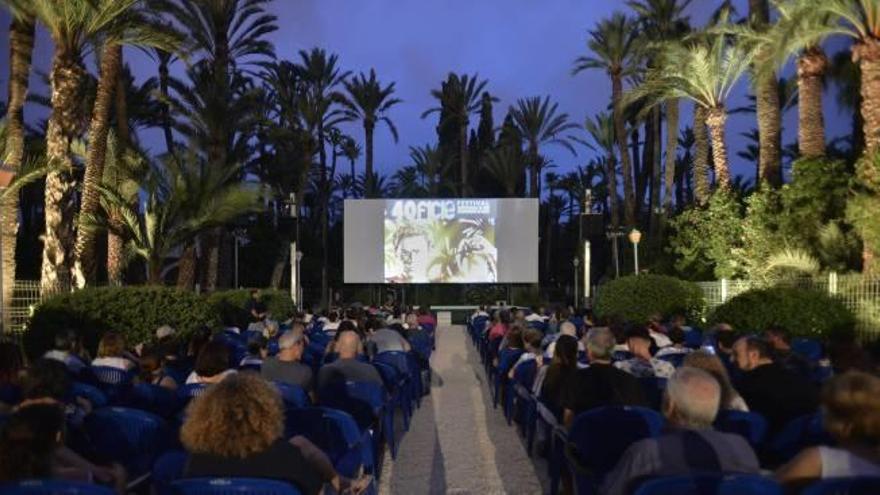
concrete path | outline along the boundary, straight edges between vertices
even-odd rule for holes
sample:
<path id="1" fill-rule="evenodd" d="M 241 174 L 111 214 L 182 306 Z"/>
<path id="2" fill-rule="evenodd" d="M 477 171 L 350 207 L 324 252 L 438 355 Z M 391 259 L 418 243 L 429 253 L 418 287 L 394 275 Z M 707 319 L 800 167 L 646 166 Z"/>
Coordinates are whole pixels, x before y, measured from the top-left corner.
<path id="1" fill-rule="evenodd" d="M 490 393 L 479 357 L 469 340 L 462 326 L 440 328 L 437 333 L 437 349 L 432 359 L 433 381 L 431 394 L 422 399 L 422 407 L 415 412 L 410 430 L 403 438 L 396 462 L 386 455 L 380 487 L 380 494 L 408 495 L 427 494 L 541 494 L 546 472 L 544 461 L 531 459 L 526 455 L 525 443 L 514 426 L 507 426 L 500 409 L 493 409 Z"/>

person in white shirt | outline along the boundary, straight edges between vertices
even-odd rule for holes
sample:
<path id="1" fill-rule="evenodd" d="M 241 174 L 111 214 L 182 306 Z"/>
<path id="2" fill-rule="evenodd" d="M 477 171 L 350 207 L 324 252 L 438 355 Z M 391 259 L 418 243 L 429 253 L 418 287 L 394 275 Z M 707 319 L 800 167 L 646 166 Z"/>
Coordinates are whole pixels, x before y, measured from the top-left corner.
<path id="1" fill-rule="evenodd" d="M 126 371 L 132 370 L 136 366 L 135 362 L 126 357 L 126 350 L 124 338 L 120 334 L 113 332 L 107 332 L 102 337 L 99 343 L 97 354 L 97 358 L 92 361 L 92 366 L 111 367 Z"/>
<path id="2" fill-rule="evenodd" d="M 43 357 L 61 362 L 67 367 L 69 371 L 75 375 L 79 374 L 86 366 L 86 361 L 81 358 L 77 352 L 80 348 L 78 336 L 72 331 L 65 331 L 56 335 L 54 341 L 54 348 L 46 353 Z"/>
<path id="3" fill-rule="evenodd" d="M 338 319 L 338 315 L 335 311 L 331 311 L 328 315 L 327 320 L 323 323 L 322 330 L 332 336 L 335 335 L 339 327 L 340 322 Z"/>
<path id="4" fill-rule="evenodd" d="M 565 321 L 560 324 L 558 335 L 556 333 L 556 338 L 562 335 L 568 335 L 577 339 L 577 330 L 574 324 L 569 321 Z M 549 344 L 546 350 L 546 355 L 552 359 L 555 353 L 556 340 L 555 340 Z M 578 340 L 578 351 L 582 353 L 585 349 L 582 341 Z"/>
<path id="5" fill-rule="evenodd" d="M 195 383 L 210 384 L 217 383 L 227 376 L 236 371 L 229 368 L 229 351 L 225 343 L 218 341 L 211 341 L 203 347 L 197 358 L 193 372 L 186 378 L 186 384 L 197 384 Z"/>
<path id="6" fill-rule="evenodd" d="M 516 368 L 522 363 L 533 360 L 537 360 L 537 366 L 540 367 L 543 363 L 543 357 L 541 354 L 541 345 L 542 335 L 540 331 L 532 329 L 527 329 L 523 335 L 523 341 L 525 352 L 521 354 L 517 361 L 510 369 L 508 373 L 508 378 L 513 379 Z"/>
<path id="7" fill-rule="evenodd" d="M 659 358 L 663 356 L 678 354 L 689 354 L 692 350 L 689 348 L 685 347 L 685 335 L 683 329 L 679 327 L 673 327 L 669 332 L 667 337 L 670 339 L 671 345 L 658 350 L 654 357 Z"/>
<path id="8" fill-rule="evenodd" d="M 531 310 L 530 314 L 525 317 L 525 321 L 530 322 L 546 322 L 547 318 L 544 314 L 543 308 L 540 308 L 534 305 Z"/>

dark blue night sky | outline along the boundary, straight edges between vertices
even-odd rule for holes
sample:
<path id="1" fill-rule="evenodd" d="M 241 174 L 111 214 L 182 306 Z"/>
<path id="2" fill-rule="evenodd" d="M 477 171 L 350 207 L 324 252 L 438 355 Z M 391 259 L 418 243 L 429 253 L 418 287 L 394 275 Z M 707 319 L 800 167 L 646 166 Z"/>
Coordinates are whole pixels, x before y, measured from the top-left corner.
<path id="1" fill-rule="evenodd" d="M 390 113 L 401 133 L 397 145 L 383 127 L 376 132 L 376 163 L 379 170 L 388 173 L 407 163 L 409 146 L 435 142 L 436 115 L 421 120 L 421 112 L 435 105 L 428 91 L 438 86 L 449 71 L 475 73 L 489 80 L 488 89 L 502 100 L 495 106 L 495 125 L 500 125 L 507 108 L 520 97 L 549 94 L 572 119 L 580 124 L 587 116 L 607 108 L 611 86 L 606 76 L 596 70 L 571 77 L 572 61 L 585 52 L 587 32 L 600 20 L 616 10 L 628 10 L 624 1 L 572 0 L 275 0 L 270 9 L 278 16 L 279 30 L 271 35 L 279 58 L 296 59 L 298 50 L 319 46 L 339 54 L 344 68 L 358 72 L 375 68 L 381 81 L 396 81 L 398 96 L 405 101 Z M 757 126 L 753 114 L 732 115 L 727 128 L 734 174 L 752 175 L 754 166 L 735 154 L 746 146 L 739 134 Z M 826 94 L 827 133 L 830 139 L 850 131 L 848 117 L 834 108 L 834 94 Z M 547 148 L 544 152 L 554 160 L 560 173 L 590 160 L 592 152 L 583 147 L 576 158 L 564 149 Z M 126 49 L 126 57 L 140 81 L 155 74 L 156 65 L 144 54 L 134 49 Z M 695 0 L 689 11 L 693 26 L 702 25 L 718 1 Z M 51 58 L 51 45 L 44 33 L 38 38 L 35 66 L 39 71 L 48 71 Z M 0 32 L 0 53 L 4 57 L 0 72 L 4 86 L 8 71 L 8 35 Z M 148 131 L 141 134 L 142 143 L 158 152 L 164 151 L 158 132 Z M 795 108 L 785 116 L 785 143 L 795 140 L 796 114 Z M 744 105 L 748 82 L 744 78 L 730 106 Z M 26 110 L 27 119 L 32 122 L 45 114 L 31 104 Z M 363 133 L 359 126 L 346 129 L 361 142 Z M 8 31 L 8 13 L 0 14 L 1 30 Z M 690 104 L 684 109 L 683 126 L 690 120 Z M 737 2 L 741 12 L 745 12 L 745 0 Z M 40 77 L 33 75 L 32 83 L 37 85 Z M 33 91 L 45 92 L 45 88 L 37 87 Z"/>

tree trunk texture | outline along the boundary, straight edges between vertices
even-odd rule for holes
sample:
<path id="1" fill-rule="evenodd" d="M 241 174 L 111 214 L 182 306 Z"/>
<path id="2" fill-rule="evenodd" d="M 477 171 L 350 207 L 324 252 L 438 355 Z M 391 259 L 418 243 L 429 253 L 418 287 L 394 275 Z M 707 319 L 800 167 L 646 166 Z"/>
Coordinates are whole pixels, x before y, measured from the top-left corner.
<path id="1" fill-rule="evenodd" d="M 373 169 L 374 165 L 373 160 L 374 147 L 373 143 L 374 135 L 374 126 L 365 122 L 364 126 L 365 130 L 365 177 L 364 190 L 370 194 L 364 194 L 365 199 L 371 197 L 373 190 L 372 186 L 374 170 Z M 352 171 L 354 171 L 354 163 L 352 160 Z"/>
<path id="2" fill-rule="evenodd" d="M 799 58 L 797 63 L 798 89 L 799 95 L 798 106 L 799 114 L 798 139 L 800 156 L 808 158 L 825 156 L 826 148 L 823 110 L 822 106 L 823 78 L 828 65 L 828 61 L 822 48 L 817 45 L 806 49 Z"/>
<path id="3" fill-rule="evenodd" d="M 28 80 L 30 72 L 34 42 L 34 19 L 13 19 L 10 28 L 10 71 L 9 76 L 6 120 L 7 124 L 6 155 L 3 159 L 7 167 L 17 171 L 21 169 L 24 156 L 24 147 L 25 129 L 23 112 L 28 89 Z M 16 252 L 18 229 L 19 194 L 10 194 L 0 202 L 0 235 L 3 239 L 0 243 L 0 257 L 2 257 L 2 303 L 2 331 L 9 332 L 11 322 L 9 315 L 13 296 L 16 277 Z"/>
<path id="4" fill-rule="evenodd" d="M 712 151 L 715 174 L 719 189 L 726 191 L 730 190 L 730 178 L 728 160 L 725 139 L 725 124 L 727 117 L 724 107 L 716 107 L 708 110 L 706 122 L 709 129 L 712 142 Z"/>
<path id="5" fill-rule="evenodd" d="M 701 205 L 706 204 L 710 194 L 711 188 L 711 184 L 709 176 L 709 139 L 706 122 L 707 116 L 707 112 L 705 108 L 700 106 L 695 106 L 693 130 L 695 139 L 695 151 L 693 171 L 694 179 L 694 191 L 696 202 Z"/>
<path id="6" fill-rule="evenodd" d="M 100 194 L 99 187 L 102 183 L 107 147 L 107 139 L 110 128 L 110 112 L 116 91 L 121 64 L 122 46 L 118 44 L 110 44 L 104 46 L 100 60 L 100 75 L 88 136 L 89 140 L 83 184 L 80 211 L 81 218 L 87 215 L 96 215 L 100 208 Z M 81 288 L 95 283 L 97 263 L 96 256 L 96 231 L 91 228 L 84 228 L 81 224 L 78 229 L 74 253 L 74 265 L 73 276 L 76 287 Z"/>
<path id="7" fill-rule="evenodd" d="M 612 150 L 609 150 L 610 152 L 607 158 L 607 168 L 606 173 L 610 206 L 610 221 L 612 228 L 617 229 L 620 225 L 620 211 L 619 198 L 617 192 L 617 173 L 616 158 Z"/>
<path id="8" fill-rule="evenodd" d="M 662 151 L 661 147 L 662 135 L 662 124 L 661 109 L 659 106 L 655 106 L 652 112 L 653 127 L 651 177 L 651 184 L 650 203 L 651 207 L 650 220 L 651 218 L 650 227 L 655 239 L 660 229 L 659 225 L 662 214 L 660 207 L 661 203 L 662 171 Z"/>
<path id="9" fill-rule="evenodd" d="M 194 288 L 196 267 L 196 254 L 194 242 L 188 242 L 183 248 L 178 264 L 178 275 L 176 284 L 177 288 L 184 290 L 191 290 Z"/>
<path id="10" fill-rule="evenodd" d="M 627 142 L 627 135 L 625 127 L 622 104 L 621 100 L 623 92 L 621 74 L 612 74 L 612 90 L 613 116 L 615 132 L 622 167 L 624 194 L 624 220 L 627 226 L 632 226 L 636 224 L 636 210 L 634 192 L 633 175 L 632 164 L 629 157 Z"/>
<path id="11" fill-rule="evenodd" d="M 540 198 L 539 171 L 539 158 L 536 146 L 529 144 L 528 154 L 530 165 L 528 168 L 529 172 L 529 193 L 532 198 Z"/>
<path id="12" fill-rule="evenodd" d="M 673 212 L 673 203 L 676 174 L 676 154 L 678 142 L 679 126 L 679 103 L 677 99 L 671 99 L 666 102 L 667 124 L 665 165 L 665 188 L 663 200 L 663 209 L 665 217 L 671 216 Z"/>
<path id="13" fill-rule="evenodd" d="M 120 156 L 124 156 L 130 146 L 130 133 L 128 123 L 126 92 L 126 82 L 121 70 L 118 75 L 115 93 L 115 108 L 118 140 L 119 144 L 118 148 Z M 108 231 L 107 244 L 107 267 L 108 283 L 113 286 L 119 286 L 123 285 L 126 266 L 124 252 L 124 241 L 120 236 Z M 119 226 L 122 222 L 120 212 L 113 208 L 109 213 L 113 224 Z M 110 178 L 112 186 L 118 186 L 121 178 L 117 177 Z"/>
<path id="14" fill-rule="evenodd" d="M 756 109 L 759 134 L 759 176 L 756 184 L 766 183 L 773 187 L 779 187 L 782 181 L 781 170 L 781 113 L 776 75 L 775 71 L 756 76 L 755 83 Z M 766 30 L 770 21 L 770 9 L 768 0 L 748 0 L 750 23 L 754 29 L 760 32 Z M 757 57 L 759 61 L 754 64 L 765 63 L 770 58 L 762 54 Z M 754 67 L 753 73 L 758 74 L 757 67 Z"/>
<path id="15" fill-rule="evenodd" d="M 635 161 L 636 165 L 634 169 L 636 185 L 636 218 L 639 219 L 641 213 L 641 209 L 645 203 L 645 199 L 647 195 L 650 182 L 651 167 L 653 163 L 652 157 L 654 136 L 653 121 L 650 117 L 644 121 L 645 137 L 641 147 L 641 166 L 638 166 L 639 162 Z"/>
<path id="16" fill-rule="evenodd" d="M 853 60 L 858 63 L 861 70 L 861 112 L 863 124 L 865 143 L 865 155 L 868 156 L 880 152 L 880 42 L 872 39 L 853 46 Z M 863 250 L 863 272 L 875 277 L 878 273 L 875 247 L 865 243 Z M 874 178 L 880 171 L 873 170 L 868 172 Z"/>
<path id="17" fill-rule="evenodd" d="M 205 284 L 205 291 L 212 292 L 218 288 L 218 277 L 220 250 L 222 227 L 216 227 L 208 233 L 207 238 Z"/>
<path id="18" fill-rule="evenodd" d="M 461 197 L 469 197 L 468 170 L 468 155 L 467 140 L 468 120 L 466 115 L 460 126 L 459 133 L 459 144 L 460 164 L 461 168 L 460 173 L 460 181 L 461 179 L 460 191 Z"/>
<path id="19" fill-rule="evenodd" d="M 43 294 L 51 294 L 71 289 L 71 256 L 75 238 L 73 227 L 75 207 L 75 184 L 70 144 L 77 135 L 78 113 L 80 106 L 78 91 L 85 70 L 79 65 L 78 54 L 56 50 L 50 75 L 52 111 L 47 126 L 47 158 L 54 168 L 46 176 L 44 212 L 45 210 L 45 229 L 43 239 L 43 255 L 41 273 L 41 287 Z"/>

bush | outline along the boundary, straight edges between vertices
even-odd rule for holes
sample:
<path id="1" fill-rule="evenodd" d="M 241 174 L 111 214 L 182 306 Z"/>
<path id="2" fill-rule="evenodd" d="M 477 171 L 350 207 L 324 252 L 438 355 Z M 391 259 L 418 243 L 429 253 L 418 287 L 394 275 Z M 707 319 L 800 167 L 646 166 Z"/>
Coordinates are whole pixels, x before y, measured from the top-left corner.
<path id="1" fill-rule="evenodd" d="M 705 304 L 703 293 L 696 284 L 667 276 L 647 274 L 620 278 L 609 282 L 599 287 L 596 296 L 594 311 L 599 318 L 618 319 L 630 322 L 646 322 L 651 315 L 658 313 L 666 317 L 676 314 L 685 314 L 691 321 L 701 317 Z"/>
<path id="2" fill-rule="evenodd" d="M 216 326 L 219 322 L 217 315 L 205 297 L 170 288 L 156 287 L 102 287 L 85 289 L 55 296 L 37 306 L 24 337 L 24 343 L 27 354 L 32 358 L 41 355 L 52 346 L 56 334 L 67 329 L 76 331 L 83 337 L 86 347 L 94 352 L 102 333 L 112 330 L 122 333 L 130 346 L 150 339 L 159 326 L 168 324 L 185 334 L 203 325 Z"/>
<path id="3" fill-rule="evenodd" d="M 215 292 L 207 296 L 208 303 L 219 317 L 224 318 L 228 316 L 241 328 L 246 328 L 250 320 L 250 316 L 244 308 L 250 297 L 250 289 L 241 289 Z M 284 291 L 267 289 L 260 291 L 262 300 L 272 318 L 286 320 L 296 312 L 296 308 L 288 292 Z"/>
<path id="4" fill-rule="evenodd" d="M 760 332 L 771 326 L 781 326 L 790 332 L 792 336 L 811 337 L 824 337 L 833 332 L 852 330 L 855 322 L 854 314 L 839 300 L 820 291 L 787 287 L 774 287 L 763 289 L 753 289 L 736 296 L 714 310 L 708 319 L 711 324 L 723 322 L 733 325 L 737 330 L 751 332 Z"/>

